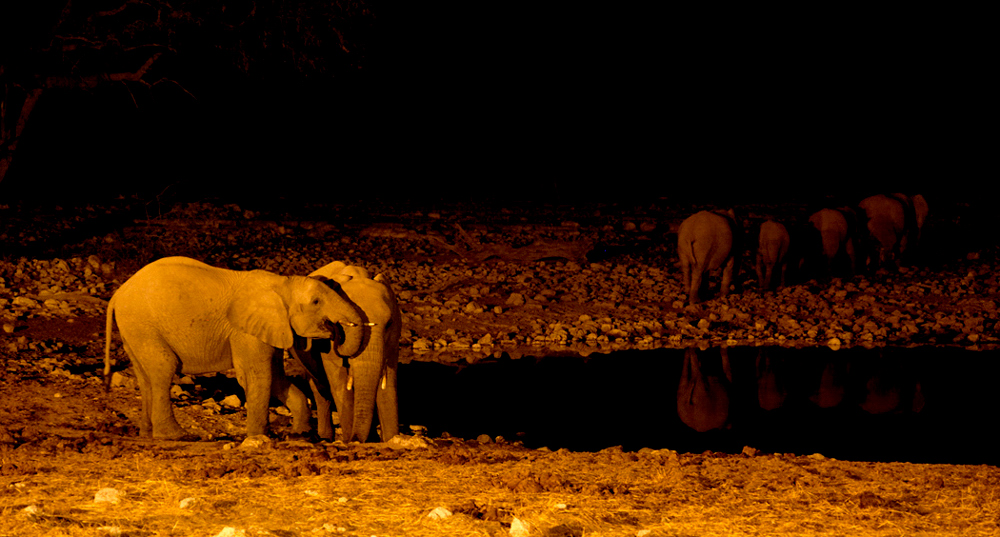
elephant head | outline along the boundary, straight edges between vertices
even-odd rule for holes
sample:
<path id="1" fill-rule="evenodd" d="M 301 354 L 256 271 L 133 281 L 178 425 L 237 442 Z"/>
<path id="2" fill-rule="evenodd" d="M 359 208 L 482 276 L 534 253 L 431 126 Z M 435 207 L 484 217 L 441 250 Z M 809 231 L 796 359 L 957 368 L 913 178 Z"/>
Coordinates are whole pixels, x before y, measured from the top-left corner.
<path id="1" fill-rule="evenodd" d="M 243 285 L 238 286 L 227 312 L 227 318 L 235 327 L 275 347 L 286 349 L 293 346 L 293 334 L 306 338 L 337 339 L 337 351 L 343 355 L 351 355 L 358 352 L 363 340 L 362 318 L 352 302 L 341 296 L 334 290 L 313 278 L 298 276 L 281 277 L 262 271 L 251 271 Z"/>
<path id="2" fill-rule="evenodd" d="M 318 428 L 321 437 L 333 438 L 328 399 L 324 403 L 325 393 L 331 393 L 339 414 L 343 441 L 366 441 L 371 428 L 373 413 L 377 404 L 383 439 L 387 440 L 398 433 L 398 412 L 396 382 L 401 324 L 401 314 L 392 289 L 380 274 L 371 279 L 365 269 L 334 262 L 315 271 L 309 276 L 325 283 L 355 305 L 362 317 L 363 336 L 360 348 L 345 350 L 343 344 L 331 350 L 307 343 L 305 348 L 298 346 L 293 347 L 293 353 L 304 365 L 319 386 L 315 388 L 319 418 Z"/>

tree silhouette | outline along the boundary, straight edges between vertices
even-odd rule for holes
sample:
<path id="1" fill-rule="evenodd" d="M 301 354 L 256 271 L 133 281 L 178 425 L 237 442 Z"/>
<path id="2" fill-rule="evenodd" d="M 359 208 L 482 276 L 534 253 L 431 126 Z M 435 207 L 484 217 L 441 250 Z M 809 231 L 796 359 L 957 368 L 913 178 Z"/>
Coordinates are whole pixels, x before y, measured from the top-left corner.
<path id="1" fill-rule="evenodd" d="M 29 2 L 9 2 L 0 9 L 0 183 L 7 174 L 19 146 L 29 132 L 30 119 L 40 100 L 50 92 L 110 93 L 138 108 L 151 98 L 195 102 L 204 92 L 236 87 L 244 82 L 280 79 L 338 79 L 354 75 L 367 65 L 367 50 L 373 34 L 374 14 L 364 1 L 320 2 L 273 0 L 180 0 L 33 0 Z"/>

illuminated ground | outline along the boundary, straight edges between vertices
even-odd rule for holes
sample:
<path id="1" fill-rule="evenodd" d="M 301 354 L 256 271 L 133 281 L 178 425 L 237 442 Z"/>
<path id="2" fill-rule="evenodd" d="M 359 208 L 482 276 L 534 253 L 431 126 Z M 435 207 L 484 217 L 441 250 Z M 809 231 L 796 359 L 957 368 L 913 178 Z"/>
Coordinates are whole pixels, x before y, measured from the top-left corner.
<path id="1" fill-rule="evenodd" d="M 680 347 L 695 344 L 818 346 L 835 339 L 842 345 L 946 345 L 990 351 L 995 347 L 998 287 L 994 244 L 980 225 L 987 217 L 964 204 L 934 204 L 920 265 L 903 274 L 795 284 L 777 294 L 759 295 L 747 271 L 731 297 L 685 308 L 676 267 L 674 226 L 699 206 L 658 201 L 615 205 L 510 205 L 409 204 L 299 208 L 293 212 L 218 204 L 158 206 L 122 200 L 112 204 L 54 211 L 2 210 L 3 241 L 8 253 L 0 268 L 4 327 L 0 342 L 6 372 L 0 380 L 1 533 L 90 535 L 118 531 L 124 535 L 218 535 L 227 525 L 254 535 L 400 535 L 509 534 L 515 518 L 534 527 L 532 535 L 927 534 L 996 534 L 1000 517 L 996 467 L 836 461 L 812 454 L 732 453 L 678 454 L 667 449 L 589 453 L 530 450 L 513 443 L 439 438 L 440 430 L 402 446 L 319 444 L 281 440 L 283 420 L 275 408 L 276 441 L 260 448 L 240 448 L 243 412 L 203 403 L 202 394 L 177 401 L 180 422 L 209 440 L 193 444 L 139 441 L 130 422 L 138 411 L 138 391 L 126 385 L 105 395 L 97 378 L 103 342 L 103 300 L 138 267 L 162 255 L 188 255 L 235 269 L 264 268 L 281 273 L 303 273 L 337 258 L 387 274 L 400 297 L 404 315 L 403 360 L 477 361 L 505 354 L 587 353 L 629 348 Z M 793 221 L 809 214 L 810 206 L 736 206 L 749 228 L 767 214 Z M 94 504 L 94 493 L 108 486 L 122 493 L 119 504 Z M 531 259 L 526 248 L 590 257 Z M 438 520 L 426 517 L 439 506 L 455 515 Z"/>

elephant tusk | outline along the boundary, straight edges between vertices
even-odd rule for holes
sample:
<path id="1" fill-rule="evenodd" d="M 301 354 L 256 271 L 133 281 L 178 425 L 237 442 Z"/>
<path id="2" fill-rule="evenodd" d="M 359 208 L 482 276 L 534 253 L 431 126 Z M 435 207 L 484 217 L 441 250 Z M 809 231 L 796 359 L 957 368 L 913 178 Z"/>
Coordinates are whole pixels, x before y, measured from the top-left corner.
<path id="1" fill-rule="evenodd" d="M 388 373 L 384 374 L 381 380 L 381 387 L 383 390 L 386 389 L 387 383 L 387 374 Z"/>
<path id="2" fill-rule="evenodd" d="M 344 325 L 349 327 L 366 326 L 370 327 L 377 326 L 378 323 L 368 322 L 363 323 L 343 322 Z"/>
<path id="3" fill-rule="evenodd" d="M 347 381 L 346 388 L 347 391 L 351 391 L 353 386 L 353 373 L 349 373 Z"/>
<path id="4" fill-rule="evenodd" d="M 313 338 L 306 338 L 307 340 L 306 346 L 304 350 L 304 352 L 309 352 L 311 349 Z"/>

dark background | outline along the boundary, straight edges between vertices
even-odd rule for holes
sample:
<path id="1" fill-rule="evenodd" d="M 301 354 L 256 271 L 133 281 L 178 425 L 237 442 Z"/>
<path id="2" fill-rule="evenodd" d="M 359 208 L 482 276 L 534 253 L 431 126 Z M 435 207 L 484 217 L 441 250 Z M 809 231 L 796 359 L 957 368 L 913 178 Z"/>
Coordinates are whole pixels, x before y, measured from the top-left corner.
<path id="1" fill-rule="evenodd" d="M 558 200 L 681 195 L 787 197 L 886 190 L 955 194 L 997 175 L 985 149 L 994 115 L 984 96 L 991 91 L 976 14 L 907 10 L 849 10 L 677 9 L 653 3 L 495 4 L 387 2 L 364 3 L 373 14 L 353 33 L 355 57 L 323 56 L 336 47 L 308 51 L 328 68 L 309 71 L 280 55 L 261 58 L 250 71 L 239 69 L 228 55 L 202 42 L 164 54 L 146 79 L 165 77 L 178 82 L 139 89 L 113 83 L 91 91 L 49 90 L 40 100 L 0 192 L 0 203 L 23 199 L 75 201 L 118 194 L 147 197 L 168 191 L 187 197 L 349 199 L 370 197 Z M 4 62 L 16 64 L 24 42 L 45 28 L 46 11 L 4 14 Z M 256 2 L 260 19 L 290 2 Z"/>

